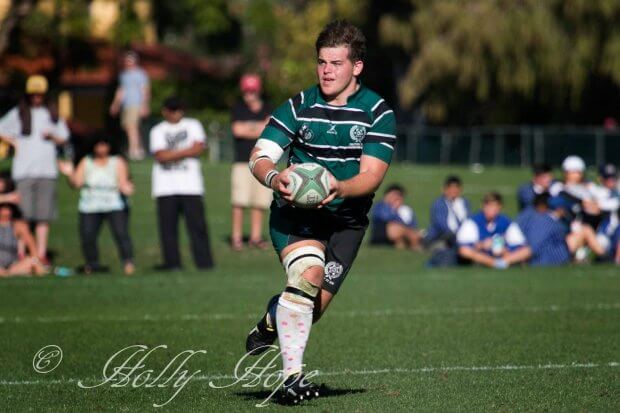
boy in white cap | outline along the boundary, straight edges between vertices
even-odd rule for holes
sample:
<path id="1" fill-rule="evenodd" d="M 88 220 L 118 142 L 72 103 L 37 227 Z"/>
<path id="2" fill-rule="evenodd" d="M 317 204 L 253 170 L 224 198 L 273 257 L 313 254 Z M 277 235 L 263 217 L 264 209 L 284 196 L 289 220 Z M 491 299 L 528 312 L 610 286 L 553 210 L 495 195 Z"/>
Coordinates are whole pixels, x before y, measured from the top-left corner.
<path id="1" fill-rule="evenodd" d="M 598 256 L 604 255 L 604 249 L 597 240 L 594 229 L 599 222 L 600 209 L 590 189 L 590 185 L 585 179 L 585 162 L 579 156 L 571 155 L 564 159 L 562 166 L 564 177 L 564 181 L 554 183 L 550 188 L 551 199 L 550 206 L 560 216 L 566 231 L 566 241 L 571 252 L 575 253 L 575 257 L 578 261 L 582 261 L 587 257 L 587 247 Z"/>

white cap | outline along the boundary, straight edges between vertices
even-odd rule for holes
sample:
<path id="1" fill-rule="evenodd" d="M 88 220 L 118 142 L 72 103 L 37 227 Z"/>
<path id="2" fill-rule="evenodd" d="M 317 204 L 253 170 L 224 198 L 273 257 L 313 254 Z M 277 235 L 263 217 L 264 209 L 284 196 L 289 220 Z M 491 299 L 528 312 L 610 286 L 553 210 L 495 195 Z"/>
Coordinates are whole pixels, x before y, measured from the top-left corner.
<path id="1" fill-rule="evenodd" d="M 572 155 L 564 159 L 562 165 L 562 169 L 566 172 L 584 172 L 586 167 L 585 163 L 581 157 Z"/>

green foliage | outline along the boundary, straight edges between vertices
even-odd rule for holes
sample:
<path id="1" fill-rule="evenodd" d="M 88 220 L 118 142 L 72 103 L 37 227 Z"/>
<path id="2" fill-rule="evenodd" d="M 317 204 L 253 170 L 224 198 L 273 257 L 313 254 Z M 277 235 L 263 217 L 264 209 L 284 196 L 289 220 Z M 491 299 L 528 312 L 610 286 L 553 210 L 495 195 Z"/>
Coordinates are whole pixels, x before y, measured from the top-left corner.
<path id="1" fill-rule="evenodd" d="M 253 38 L 254 52 L 261 44 L 268 46 L 269 62 L 266 66 L 261 66 L 259 62 L 252 62 L 257 70 L 263 71 L 266 78 L 266 89 L 273 98 L 274 102 L 280 102 L 316 82 L 315 67 L 316 56 L 314 44 L 317 36 L 326 23 L 336 18 L 345 18 L 355 22 L 364 21 L 367 1 L 352 2 L 341 0 L 334 1 L 326 0 L 319 0 L 308 2 L 294 2 L 261 0 L 246 9 L 243 22 L 251 28 L 246 38 Z"/>
<path id="2" fill-rule="evenodd" d="M 153 1 L 154 15 L 160 40 L 165 44 L 183 50 L 198 54 L 211 53 L 215 50 L 219 50 L 221 40 L 217 36 L 223 34 L 233 37 L 233 15 L 230 9 L 231 5 L 225 0 L 177 0 L 172 2 L 168 1 Z"/>
<path id="3" fill-rule="evenodd" d="M 528 101 L 537 92 L 551 105 L 569 101 L 573 107 L 578 106 L 583 92 L 591 76 L 609 76 L 618 82 L 620 78 L 620 29 L 617 23 L 620 18 L 620 2 L 613 0 L 588 1 L 584 0 L 503 0 L 475 0 L 464 2 L 445 0 L 422 1 L 411 0 L 413 13 L 408 16 L 383 15 L 379 25 L 383 42 L 387 45 L 399 47 L 411 55 L 408 71 L 399 83 L 400 99 L 402 105 L 421 104 L 432 119 L 443 120 L 454 107 L 448 107 L 452 96 L 466 92 L 473 94 L 478 102 L 492 102 L 499 97 L 517 96 Z"/>

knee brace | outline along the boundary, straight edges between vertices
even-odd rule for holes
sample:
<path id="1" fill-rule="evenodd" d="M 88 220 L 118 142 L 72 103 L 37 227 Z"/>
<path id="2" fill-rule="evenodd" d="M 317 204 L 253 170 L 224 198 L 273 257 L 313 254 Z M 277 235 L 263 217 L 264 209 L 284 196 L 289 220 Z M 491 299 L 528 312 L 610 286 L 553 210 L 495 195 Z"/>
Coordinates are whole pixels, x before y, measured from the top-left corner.
<path id="1" fill-rule="evenodd" d="M 319 286 L 314 285 L 304 278 L 302 274 L 309 268 L 313 266 L 319 266 L 323 268 L 325 264 L 325 259 L 324 252 L 319 248 L 312 246 L 306 246 L 295 249 L 284 257 L 283 264 L 285 270 L 288 278 L 288 286 L 298 289 L 312 298 L 316 297 L 319 291 Z"/>

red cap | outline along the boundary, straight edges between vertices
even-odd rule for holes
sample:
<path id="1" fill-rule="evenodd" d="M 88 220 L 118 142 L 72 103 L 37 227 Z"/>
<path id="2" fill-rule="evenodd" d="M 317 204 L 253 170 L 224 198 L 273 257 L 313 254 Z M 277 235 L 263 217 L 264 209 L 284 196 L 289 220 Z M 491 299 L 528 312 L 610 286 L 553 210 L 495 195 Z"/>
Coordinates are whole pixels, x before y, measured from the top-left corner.
<path id="1" fill-rule="evenodd" d="M 254 74 L 246 74 L 241 77 L 239 85 L 242 92 L 260 92 L 262 87 L 262 83 L 260 77 Z"/>

